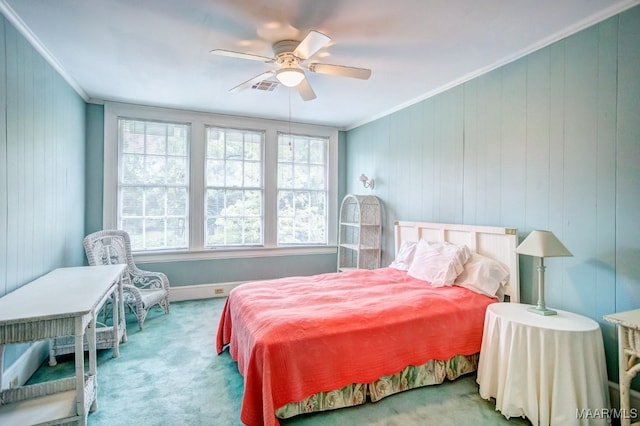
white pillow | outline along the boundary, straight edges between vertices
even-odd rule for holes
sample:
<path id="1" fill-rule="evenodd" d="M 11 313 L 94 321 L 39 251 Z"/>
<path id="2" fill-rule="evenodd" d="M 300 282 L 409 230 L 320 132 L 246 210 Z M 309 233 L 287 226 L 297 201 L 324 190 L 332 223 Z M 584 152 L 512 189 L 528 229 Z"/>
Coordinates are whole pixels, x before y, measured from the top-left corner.
<path id="1" fill-rule="evenodd" d="M 395 259 L 389 266 L 389 267 L 404 271 L 408 270 L 413 260 L 417 244 L 418 243 L 413 242 L 403 241 L 401 245 L 397 255 Z"/>
<path id="2" fill-rule="evenodd" d="M 469 260 L 464 266 L 464 271 L 459 275 L 455 281 L 455 285 L 467 288 L 475 292 L 502 300 L 504 296 L 504 285 L 508 282 L 509 274 L 508 270 L 499 262 L 495 260 L 481 255 L 474 252 Z"/>
<path id="3" fill-rule="evenodd" d="M 420 240 L 416 248 L 413 261 L 408 271 L 408 275 L 421 280 L 428 281 L 433 287 L 448 286 L 453 285 L 456 278 L 464 269 L 464 263 L 469 259 L 470 252 L 467 246 L 459 246 L 446 242 L 430 243 L 424 240 Z"/>

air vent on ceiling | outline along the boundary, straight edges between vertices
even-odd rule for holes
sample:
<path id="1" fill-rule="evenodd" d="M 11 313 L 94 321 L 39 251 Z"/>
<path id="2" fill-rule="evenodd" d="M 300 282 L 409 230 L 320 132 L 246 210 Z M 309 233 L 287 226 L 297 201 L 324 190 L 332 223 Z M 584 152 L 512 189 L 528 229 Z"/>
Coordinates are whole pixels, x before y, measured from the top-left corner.
<path id="1" fill-rule="evenodd" d="M 275 81 L 263 80 L 251 86 L 252 89 L 258 90 L 269 91 L 273 91 L 279 84 L 279 83 Z"/>

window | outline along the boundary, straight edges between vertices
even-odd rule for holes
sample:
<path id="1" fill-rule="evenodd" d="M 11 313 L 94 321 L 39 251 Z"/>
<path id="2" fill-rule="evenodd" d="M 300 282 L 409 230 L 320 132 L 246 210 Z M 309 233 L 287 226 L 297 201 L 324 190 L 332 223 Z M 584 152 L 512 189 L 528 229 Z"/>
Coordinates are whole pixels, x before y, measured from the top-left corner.
<path id="1" fill-rule="evenodd" d="M 328 142 L 327 138 L 322 138 L 285 134 L 278 134 L 278 196 L 278 209 L 277 213 L 278 223 L 278 244 L 282 245 L 307 244 L 327 244 L 327 211 L 326 207 L 327 193 L 327 152 Z"/>
<path id="2" fill-rule="evenodd" d="M 263 244 L 263 186 L 262 155 L 264 140 L 264 132 L 249 131 L 208 127 L 206 133 L 207 137 L 206 156 L 206 247 L 259 245 Z"/>
<path id="3" fill-rule="evenodd" d="M 130 233 L 132 250 L 165 249 L 178 249 L 188 247 L 188 196 L 189 192 L 188 155 L 188 125 L 124 119 L 118 119 L 119 148 L 118 211 L 117 215 L 118 227 Z"/>
<path id="4" fill-rule="evenodd" d="M 136 258 L 145 261 L 154 261 L 335 253 L 337 230 L 337 213 L 339 208 L 337 172 L 338 131 L 327 127 L 106 102 L 104 125 L 104 178 L 103 227 L 124 229 L 130 233 Z"/>

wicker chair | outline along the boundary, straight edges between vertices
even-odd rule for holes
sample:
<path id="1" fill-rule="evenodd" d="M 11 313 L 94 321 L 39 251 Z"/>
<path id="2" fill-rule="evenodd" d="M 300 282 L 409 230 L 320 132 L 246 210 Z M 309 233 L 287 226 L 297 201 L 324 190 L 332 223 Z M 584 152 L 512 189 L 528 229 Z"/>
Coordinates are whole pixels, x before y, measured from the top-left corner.
<path id="1" fill-rule="evenodd" d="M 123 282 L 124 304 L 135 313 L 140 330 L 142 330 L 144 321 L 150 308 L 157 304 L 168 314 L 169 310 L 169 294 L 170 288 L 167 276 L 159 272 L 152 272 L 140 270 L 133 261 L 129 234 L 125 231 L 119 230 L 104 230 L 87 235 L 84 239 L 84 247 L 90 266 L 126 263 L 128 266 L 123 275 Z"/>

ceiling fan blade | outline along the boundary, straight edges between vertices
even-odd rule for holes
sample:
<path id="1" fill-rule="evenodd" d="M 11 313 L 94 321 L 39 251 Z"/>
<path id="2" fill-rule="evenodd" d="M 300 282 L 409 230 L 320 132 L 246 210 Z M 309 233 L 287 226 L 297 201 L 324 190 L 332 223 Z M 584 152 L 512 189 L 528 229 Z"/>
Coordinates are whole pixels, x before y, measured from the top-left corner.
<path id="1" fill-rule="evenodd" d="M 273 58 L 257 55 L 240 52 L 221 49 L 215 49 L 210 51 L 211 54 L 235 58 L 252 60 L 256 61 L 265 62 L 273 62 Z"/>
<path id="2" fill-rule="evenodd" d="M 293 53 L 297 57 L 303 60 L 305 60 L 311 57 L 331 40 L 331 38 L 319 32 L 315 31 L 310 31 L 304 39 L 300 43 L 296 48 Z"/>
<path id="3" fill-rule="evenodd" d="M 304 101 L 307 101 L 315 99 L 317 97 L 310 85 L 307 78 L 305 78 L 296 86 L 301 97 Z"/>
<path id="4" fill-rule="evenodd" d="M 266 79 L 273 75 L 275 71 L 268 71 L 254 77 L 236 86 L 229 90 L 231 92 L 238 92 L 246 89 L 261 81 Z"/>
<path id="5" fill-rule="evenodd" d="M 366 80 L 370 77 L 371 73 L 370 69 L 359 68 L 339 65 L 326 64 L 322 63 L 312 63 L 308 65 L 309 71 L 324 74 L 347 77 L 356 78 Z"/>

